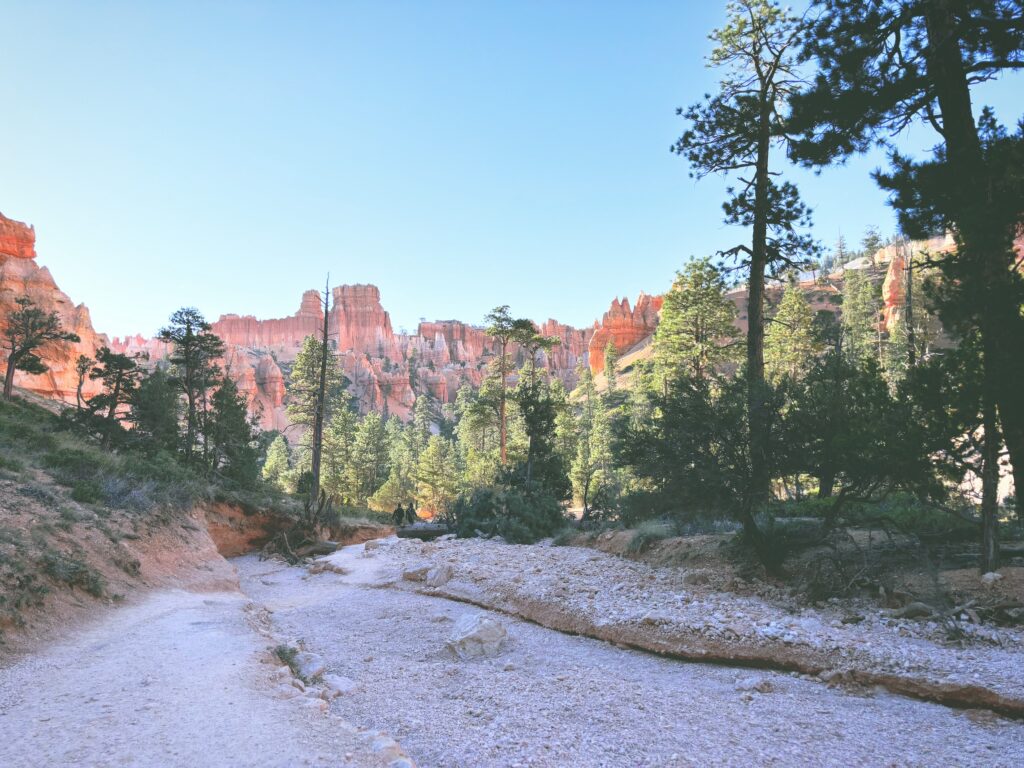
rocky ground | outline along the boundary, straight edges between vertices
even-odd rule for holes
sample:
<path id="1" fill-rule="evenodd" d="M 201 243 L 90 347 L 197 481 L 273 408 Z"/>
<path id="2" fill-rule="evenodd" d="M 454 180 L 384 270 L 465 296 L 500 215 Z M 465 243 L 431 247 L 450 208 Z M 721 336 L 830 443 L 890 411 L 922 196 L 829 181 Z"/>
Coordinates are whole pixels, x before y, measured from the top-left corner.
<path id="1" fill-rule="evenodd" d="M 808 608 L 790 600 L 738 595 L 711 588 L 702 569 L 660 568 L 577 547 L 518 547 L 481 540 L 448 541 L 426 544 L 389 539 L 379 545 L 394 567 L 405 571 L 441 566 L 451 570 L 451 578 L 438 585 L 401 579 L 402 585 L 517 615 L 550 627 L 680 657 L 769 666 L 810 674 L 832 682 L 858 682 L 961 706 L 985 706 L 1017 717 L 1024 714 L 1024 632 L 958 622 L 959 643 L 948 642 L 950 624 L 898 616 L 864 603 L 836 601 L 823 609 Z"/>
<path id="2" fill-rule="evenodd" d="M 101 615 L 93 625 L 38 654 L 27 656 L 0 671 L 0 765 L 21 768 L 39 766 L 185 768 L 200 766 L 251 766 L 261 768 L 304 766 L 410 766 L 392 740 L 375 732 L 360 730 L 325 712 L 327 702 L 291 687 L 291 674 L 266 652 L 275 639 L 266 633 L 262 612 L 239 592 L 192 592 L 168 590 L 151 593 L 134 605 Z"/>
<path id="3" fill-rule="evenodd" d="M 236 560 L 244 591 L 268 608 L 275 631 L 320 659 L 327 672 L 349 682 L 330 708 L 345 720 L 392 733 L 420 766 L 873 765 L 1019 765 L 1024 725 L 982 709 L 958 709 L 894 694 L 877 685 L 842 686 L 830 671 L 875 668 L 903 680 L 947 674 L 958 691 L 968 685 L 1010 702 L 1020 697 L 1021 638 L 1005 629 L 956 649 L 937 642 L 928 626 L 872 615 L 853 625 L 843 624 L 841 608 L 793 615 L 767 601 L 701 591 L 700 578 L 679 569 L 658 569 L 580 548 L 514 547 L 485 541 L 451 541 L 427 544 L 389 539 L 344 549 L 306 570 L 248 558 Z M 741 649 L 779 649 L 779 659 L 836 659 L 824 677 L 730 666 L 688 663 L 549 628 L 545 624 L 584 635 L 631 627 L 630 644 L 707 650 L 731 648 L 735 660 L 754 663 Z M 468 613 L 481 625 L 502 624 L 507 634 L 492 633 L 477 645 L 484 655 L 464 654 L 466 639 L 451 645 Z M 573 626 L 558 626 L 569 614 L 581 617 Z"/>

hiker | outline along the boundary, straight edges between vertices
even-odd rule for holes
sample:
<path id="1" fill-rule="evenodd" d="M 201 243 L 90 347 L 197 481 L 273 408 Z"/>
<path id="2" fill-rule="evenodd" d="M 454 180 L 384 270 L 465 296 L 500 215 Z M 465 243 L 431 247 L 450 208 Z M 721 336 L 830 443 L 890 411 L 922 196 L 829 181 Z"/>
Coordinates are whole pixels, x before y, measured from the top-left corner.
<path id="1" fill-rule="evenodd" d="M 399 503 L 394 511 L 392 515 L 393 521 L 396 526 L 401 526 L 405 517 L 405 511 L 400 503 Z"/>
<path id="2" fill-rule="evenodd" d="M 412 501 L 410 502 L 406 512 L 406 516 L 407 522 L 411 525 L 417 523 L 419 519 Z"/>

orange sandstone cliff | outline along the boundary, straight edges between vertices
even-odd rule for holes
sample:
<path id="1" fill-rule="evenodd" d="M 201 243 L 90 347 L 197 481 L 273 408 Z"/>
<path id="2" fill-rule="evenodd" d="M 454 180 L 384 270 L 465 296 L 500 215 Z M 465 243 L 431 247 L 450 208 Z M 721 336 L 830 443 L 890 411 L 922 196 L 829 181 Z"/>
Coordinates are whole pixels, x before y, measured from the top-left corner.
<path id="1" fill-rule="evenodd" d="M 57 312 L 61 319 L 64 329 L 75 333 L 81 338 L 79 343 L 56 345 L 46 353 L 46 362 L 50 370 L 41 375 L 29 375 L 23 372 L 16 372 L 15 385 L 43 396 L 74 402 L 76 397 L 77 381 L 75 362 L 80 353 L 92 357 L 97 349 L 107 343 L 107 336 L 94 332 L 88 308 L 83 304 L 74 304 L 68 296 L 59 289 L 48 269 L 36 264 L 35 233 L 33 228 L 19 221 L 12 220 L 0 214 L 0 329 L 18 296 L 27 296 L 44 310 Z M 86 380 L 83 389 L 85 396 L 91 396 L 99 391 L 100 383 Z"/>

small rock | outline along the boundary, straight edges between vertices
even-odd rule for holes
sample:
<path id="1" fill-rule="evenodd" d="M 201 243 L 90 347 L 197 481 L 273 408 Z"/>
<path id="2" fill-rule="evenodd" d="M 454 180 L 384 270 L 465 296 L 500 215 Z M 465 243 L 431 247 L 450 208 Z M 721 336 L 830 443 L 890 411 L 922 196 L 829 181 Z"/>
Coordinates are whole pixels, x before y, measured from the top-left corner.
<path id="1" fill-rule="evenodd" d="M 321 697 L 330 700 L 341 696 L 350 694 L 358 690 L 359 686 L 356 682 L 349 678 L 340 675 L 330 674 L 326 674 L 322 677 L 324 686 L 321 692 Z"/>
<path id="2" fill-rule="evenodd" d="M 289 683 L 280 683 L 275 689 L 277 698 L 286 699 L 294 698 L 301 695 L 300 691 Z"/>
<path id="3" fill-rule="evenodd" d="M 431 569 L 426 573 L 425 582 L 426 586 L 434 588 L 440 587 L 446 584 L 453 576 L 454 571 L 450 564 L 442 564 Z"/>
<path id="4" fill-rule="evenodd" d="M 364 551 L 367 552 L 373 551 L 381 548 L 382 544 L 382 539 L 372 539 L 364 542 Z"/>
<path id="5" fill-rule="evenodd" d="M 1003 575 L 997 572 L 987 572 L 980 577 L 982 582 L 986 585 L 992 585 L 997 582 L 1003 579 Z"/>
<path id="6" fill-rule="evenodd" d="M 736 682 L 735 687 L 736 691 L 767 693 L 772 692 L 774 687 L 769 679 L 761 677 L 748 677 L 740 680 Z"/>
<path id="7" fill-rule="evenodd" d="M 291 685 L 301 692 L 306 692 L 306 687 L 302 680 L 297 678 L 293 677 L 290 682 Z"/>
<path id="8" fill-rule="evenodd" d="M 855 624 L 859 623 L 863 621 L 865 617 L 863 615 L 855 614 L 844 616 L 841 620 L 842 624 Z"/>
<path id="9" fill-rule="evenodd" d="M 323 713 L 327 712 L 329 707 L 328 702 L 320 698 L 307 697 L 303 697 L 302 704 L 309 708 Z"/>
<path id="10" fill-rule="evenodd" d="M 424 565 L 404 570 L 402 575 L 403 579 L 410 581 L 419 582 L 423 582 L 432 568 L 428 565 Z"/>
<path id="11" fill-rule="evenodd" d="M 463 660 L 476 657 L 496 655 L 500 650 L 501 646 L 507 635 L 506 629 L 500 622 L 483 614 L 464 614 L 456 623 L 447 646 L 456 656 Z"/>
<path id="12" fill-rule="evenodd" d="M 707 571 L 701 570 L 694 570 L 686 573 L 682 578 L 682 582 L 687 585 L 706 585 L 710 583 L 710 575 Z"/>
<path id="13" fill-rule="evenodd" d="M 898 618 L 923 618 L 933 615 L 933 609 L 925 603 L 914 601 L 893 612 L 892 616 Z"/>
<path id="14" fill-rule="evenodd" d="M 300 652 L 295 655 L 294 660 L 295 667 L 299 675 L 306 680 L 312 680 L 317 678 L 325 672 L 326 668 L 323 658 L 316 654 L 305 652 Z"/>

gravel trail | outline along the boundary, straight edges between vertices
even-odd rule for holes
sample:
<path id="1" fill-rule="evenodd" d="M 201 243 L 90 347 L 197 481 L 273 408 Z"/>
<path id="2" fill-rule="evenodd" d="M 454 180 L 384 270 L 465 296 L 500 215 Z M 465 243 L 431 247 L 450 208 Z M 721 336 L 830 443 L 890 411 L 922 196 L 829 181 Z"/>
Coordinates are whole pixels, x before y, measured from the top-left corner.
<path id="1" fill-rule="evenodd" d="M 673 661 L 586 638 L 570 636 L 498 614 L 489 614 L 507 626 L 510 636 L 498 657 L 459 661 L 444 647 L 456 619 L 469 612 L 486 612 L 452 601 L 393 588 L 407 560 L 396 546 L 380 547 L 368 558 L 359 544 L 329 558 L 344 574 L 275 566 L 248 558 L 236 560 L 245 592 L 271 610 L 276 631 L 324 657 L 330 672 L 350 677 L 360 687 L 334 701 L 331 709 L 346 720 L 389 731 L 420 766 L 619 766 L 794 765 L 835 766 L 1017 766 L 1024 755 L 1024 724 L 977 711 L 963 712 L 874 690 L 856 694 L 791 675 Z"/>
<path id="2" fill-rule="evenodd" d="M 356 729 L 307 705 L 307 698 L 276 699 L 271 665 L 261 663 L 269 641 L 257 629 L 259 611 L 240 593 L 194 593 L 175 590 L 151 593 L 136 604 L 100 616 L 93 625 L 38 654 L 27 656 L 0 671 L 0 766 L 7 768 L 136 766 L 158 768 L 194 768 L 198 766 L 246 766 L 273 768 L 289 766 L 383 766 L 388 764 L 372 754 Z"/>

